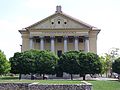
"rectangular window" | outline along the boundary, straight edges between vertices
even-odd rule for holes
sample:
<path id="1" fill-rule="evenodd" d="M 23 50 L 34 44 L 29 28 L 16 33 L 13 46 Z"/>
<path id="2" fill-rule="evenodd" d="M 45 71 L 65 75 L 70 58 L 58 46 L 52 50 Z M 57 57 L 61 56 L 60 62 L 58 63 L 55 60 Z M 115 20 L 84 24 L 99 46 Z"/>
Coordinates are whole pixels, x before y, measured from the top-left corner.
<path id="1" fill-rule="evenodd" d="M 73 37 L 69 37 L 68 39 L 69 43 L 73 43 L 74 39 Z"/>
<path id="2" fill-rule="evenodd" d="M 83 43 L 83 38 L 80 37 L 79 40 L 79 42 Z"/>
<path id="3" fill-rule="evenodd" d="M 40 43 L 40 39 L 38 37 L 36 40 L 36 43 Z"/>
<path id="4" fill-rule="evenodd" d="M 58 43 L 62 43 L 62 37 L 58 37 L 57 40 Z"/>
<path id="5" fill-rule="evenodd" d="M 45 38 L 46 43 L 50 43 L 50 38 Z"/>

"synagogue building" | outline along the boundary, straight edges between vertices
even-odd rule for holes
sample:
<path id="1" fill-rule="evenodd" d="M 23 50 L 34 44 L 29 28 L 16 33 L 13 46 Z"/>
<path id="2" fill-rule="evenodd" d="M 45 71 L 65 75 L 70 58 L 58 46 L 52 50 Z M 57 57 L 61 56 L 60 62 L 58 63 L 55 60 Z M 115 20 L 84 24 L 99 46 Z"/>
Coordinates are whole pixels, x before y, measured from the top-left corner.
<path id="1" fill-rule="evenodd" d="M 97 53 L 97 36 L 100 31 L 100 29 L 97 29 L 97 28 L 82 21 L 74 18 L 67 14 L 63 13 L 61 6 L 57 6 L 56 9 L 55 13 L 53 15 L 49 16 L 44 19 L 33 24 L 19 31 L 21 33 L 22 39 L 22 51 L 31 50 L 29 49 L 45 50 L 49 50 L 55 53 L 59 56 L 63 53 L 68 51 L 73 50 L 79 51 L 80 50 L 86 52 L 90 52 Z"/>

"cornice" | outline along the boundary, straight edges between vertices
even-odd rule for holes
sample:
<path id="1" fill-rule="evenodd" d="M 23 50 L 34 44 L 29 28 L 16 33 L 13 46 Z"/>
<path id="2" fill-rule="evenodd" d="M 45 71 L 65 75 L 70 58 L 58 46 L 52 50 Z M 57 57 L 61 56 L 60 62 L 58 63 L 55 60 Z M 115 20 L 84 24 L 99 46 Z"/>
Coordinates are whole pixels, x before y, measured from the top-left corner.
<path id="1" fill-rule="evenodd" d="M 17 30 L 22 34 L 28 34 L 30 32 L 27 30 Z"/>
<path id="2" fill-rule="evenodd" d="M 41 28 L 39 29 L 27 29 L 30 30 L 91 30 L 91 28 Z"/>
<path id="3" fill-rule="evenodd" d="M 76 28 L 63 29 L 58 28 L 56 29 L 31 29 L 27 30 L 30 32 L 34 32 L 47 31 L 52 31 L 50 32 L 56 31 L 54 32 L 61 31 L 77 31 L 75 30 L 79 31 L 83 31 L 83 30 L 88 32 L 89 31 L 92 29 L 86 29 L 80 28 L 74 29 Z"/>
<path id="4" fill-rule="evenodd" d="M 98 35 L 101 30 L 99 29 L 95 29 L 90 31 L 90 32 L 96 33 Z"/>

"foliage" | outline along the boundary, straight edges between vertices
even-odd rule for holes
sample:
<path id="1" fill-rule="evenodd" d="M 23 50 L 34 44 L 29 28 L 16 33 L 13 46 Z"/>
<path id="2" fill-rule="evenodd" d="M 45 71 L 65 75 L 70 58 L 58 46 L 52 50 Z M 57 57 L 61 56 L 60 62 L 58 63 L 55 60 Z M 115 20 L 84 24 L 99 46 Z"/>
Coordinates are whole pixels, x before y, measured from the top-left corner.
<path id="1" fill-rule="evenodd" d="M 83 74 L 88 74 L 89 70 L 89 64 L 88 66 L 89 63 L 87 61 L 87 54 L 82 52 L 79 53 L 79 59 L 78 57 L 79 63 L 78 61 L 79 65 L 79 72 L 83 77 Z"/>
<path id="2" fill-rule="evenodd" d="M 93 53 L 87 53 L 87 57 L 90 68 L 90 73 L 88 74 L 97 74 L 101 73 L 102 67 L 102 62 L 101 64 L 100 59 L 98 55 Z"/>
<path id="3" fill-rule="evenodd" d="M 53 53 L 49 51 L 30 50 L 28 51 L 27 51 L 19 53 L 20 52 L 15 53 L 13 57 L 10 58 L 11 68 L 11 72 L 15 74 L 32 74 L 36 73 L 41 75 L 42 73 L 43 75 L 43 80 L 45 74 L 55 74 L 55 69 L 60 71 L 63 72 L 69 73 L 71 75 L 71 79 L 73 79 L 72 73 L 73 74 L 81 74 L 84 78 L 86 74 L 96 74 L 100 73 L 102 69 L 102 65 L 101 63 L 98 55 L 93 53 L 86 53 L 82 52 L 74 51 L 65 52 L 60 58 L 60 59 Z"/>
<path id="4" fill-rule="evenodd" d="M 56 55 L 49 51 L 38 51 L 40 52 L 36 55 L 35 56 L 35 63 L 36 69 L 36 73 L 41 74 L 43 74 L 44 77 L 44 74 L 54 74 L 55 67 L 57 63 L 58 59 L 58 57 Z"/>
<path id="5" fill-rule="evenodd" d="M 83 78 L 85 81 L 85 75 L 88 74 L 97 74 L 101 73 L 102 69 L 102 64 L 98 55 L 93 53 L 87 53 L 75 51 L 71 51 L 67 52 L 63 54 L 62 55 L 60 58 L 60 59 L 58 63 L 59 68 L 60 67 L 62 71 L 67 73 L 71 74 L 71 80 L 72 78 L 72 74 L 80 74 Z"/>
<path id="6" fill-rule="evenodd" d="M 81 52 L 79 54 L 79 71 L 81 72 L 78 72 L 82 75 L 80 76 L 83 76 L 84 81 L 85 79 L 85 75 L 88 74 L 94 74 L 92 75 L 97 74 L 101 73 L 102 69 L 102 63 L 101 63 L 98 55 L 93 53 L 87 52 L 89 53 L 85 53 Z"/>
<path id="7" fill-rule="evenodd" d="M 100 60 L 102 64 L 102 68 L 101 75 L 105 73 L 106 72 L 105 69 L 105 60 L 103 56 L 100 56 Z"/>
<path id="8" fill-rule="evenodd" d="M 27 51 L 19 53 L 20 52 L 15 53 L 13 57 L 10 58 L 11 68 L 11 73 L 18 74 L 27 74 L 34 73 L 35 69 L 34 70 L 35 67 L 33 61 L 34 63 L 34 53 L 36 53 L 32 50 L 28 51 Z"/>
<path id="9" fill-rule="evenodd" d="M 62 70 L 62 71 L 70 74 L 71 76 L 71 81 L 73 79 L 72 76 L 72 74 L 78 74 L 78 53 L 80 52 L 76 51 L 70 51 L 68 52 L 64 52 L 66 53 L 62 54 L 61 58 L 60 56 L 59 66 Z"/>
<path id="10" fill-rule="evenodd" d="M 112 64 L 112 68 L 113 72 L 118 73 L 119 77 L 118 77 L 120 80 L 120 56 L 119 58 L 115 60 Z"/>
<path id="11" fill-rule="evenodd" d="M 53 54 L 52 52 L 46 51 L 32 50 L 28 50 L 30 51 L 27 51 L 19 53 L 20 52 L 15 53 L 13 57 L 10 58 L 11 68 L 11 73 L 18 74 L 31 74 L 31 78 L 32 78 L 32 74 L 36 73 L 43 74 L 48 74 L 53 73 L 55 66 L 57 62 L 58 57 Z"/>
<path id="12" fill-rule="evenodd" d="M 10 70 L 10 65 L 7 59 L 6 58 L 6 57 L 2 51 L 0 49 L 0 75 L 5 74 L 7 74 Z"/>
<path id="13" fill-rule="evenodd" d="M 111 55 L 106 53 L 105 52 L 105 56 L 101 57 L 100 59 L 102 63 L 102 72 L 103 74 L 106 73 L 106 77 L 108 77 L 108 72 L 112 71 L 111 70 L 112 64 Z"/>

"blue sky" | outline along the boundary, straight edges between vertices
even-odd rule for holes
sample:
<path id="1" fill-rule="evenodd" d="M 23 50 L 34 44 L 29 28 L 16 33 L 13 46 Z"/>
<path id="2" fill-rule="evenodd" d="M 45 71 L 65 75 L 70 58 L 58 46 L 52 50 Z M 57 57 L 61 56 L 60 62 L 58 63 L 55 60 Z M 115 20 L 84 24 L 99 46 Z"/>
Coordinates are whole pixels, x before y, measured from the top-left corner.
<path id="1" fill-rule="evenodd" d="M 7 58 L 11 57 L 16 52 L 20 51 L 20 45 L 22 42 L 20 41 L 22 41 L 20 33 L 17 31 L 28 26 L 54 13 L 57 5 L 61 5 L 62 7 L 62 11 L 67 14 L 71 16 L 81 20 L 89 24 L 97 27 L 101 29 L 101 31 L 98 36 L 98 54 L 100 54 L 108 52 L 110 48 L 115 47 L 120 48 L 120 27 L 119 29 L 120 23 L 120 0 L 0 0 L 0 49 L 6 54 Z"/>

